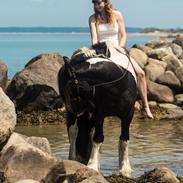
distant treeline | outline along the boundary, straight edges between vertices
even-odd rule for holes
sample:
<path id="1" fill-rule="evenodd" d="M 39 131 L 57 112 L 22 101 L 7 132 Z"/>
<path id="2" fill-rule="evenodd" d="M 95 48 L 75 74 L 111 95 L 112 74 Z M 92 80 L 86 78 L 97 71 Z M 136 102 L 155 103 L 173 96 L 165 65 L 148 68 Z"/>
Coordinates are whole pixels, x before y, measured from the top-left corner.
<path id="1" fill-rule="evenodd" d="M 166 29 L 152 28 L 144 28 L 142 32 L 143 33 L 148 33 L 157 31 L 161 32 L 176 33 L 183 33 L 183 28 L 179 28 L 173 29 L 174 28 Z"/>

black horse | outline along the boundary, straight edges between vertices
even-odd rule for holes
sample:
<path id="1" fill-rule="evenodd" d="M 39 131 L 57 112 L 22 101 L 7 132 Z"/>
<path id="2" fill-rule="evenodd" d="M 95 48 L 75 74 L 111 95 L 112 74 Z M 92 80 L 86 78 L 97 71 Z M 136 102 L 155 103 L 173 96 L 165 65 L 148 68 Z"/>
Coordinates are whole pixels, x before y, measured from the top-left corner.
<path id="1" fill-rule="evenodd" d="M 91 59 L 80 62 L 74 60 L 70 60 L 66 57 L 64 57 L 65 64 L 60 70 L 58 76 L 59 89 L 62 97 L 65 103 L 67 114 L 67 127 L 70 144 L 69 159 L 77 160 L 96 170 L 99 171 L 99 149 L 104 139 L 103 130 L 103 126 L 104 118 L 108 116 L 118 116 L 121 120 L 121 133 L 119 143 L 119 159 L 120 173 L 126 176 L 130 176 L 131 172 L 131 169 L 128 157 L 129 128 L 134 112 L 134 105 L 136 98 L 136 82 L 134 76 L 128 70 L 102 58 L 96 62 Z"/>

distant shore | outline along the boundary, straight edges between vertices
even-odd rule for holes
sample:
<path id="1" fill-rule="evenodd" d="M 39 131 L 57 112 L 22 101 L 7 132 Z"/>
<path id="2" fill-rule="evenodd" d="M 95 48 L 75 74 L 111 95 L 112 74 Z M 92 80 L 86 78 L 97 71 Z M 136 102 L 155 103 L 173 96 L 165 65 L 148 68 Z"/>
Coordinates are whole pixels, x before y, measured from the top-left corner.
<path id="1" fill-rule="evenodd" d="M 160 37 L 165 37 L 163 38 L 167 37 L 171 38 L 172 37 L 173 38 L 179 35 L 182 36 L 183 36 L 183 33 L 182 32 L 178 33 L 174 33 L 166 32 L 154 31 L 156 32 L 150 32 L 146 33 L 142 32 L 143 33 L 139 32 L 141 33 L 127 33 L 128 36 L 145 36 Z"/>
<path id="2" fill-rule="evenodd" d="M 0 35 L 88 35 L 91 33 L 87 32 L 67 32 L 69 33 L 63 32 L 0 32 Z M 130 33 L 132 32 L 128 33 L 127 31 L 127 36 L 131 36 L 144 37 L 144 36 L 151 37 L 170 38 L 174 38 L 179 35 L 182 36 L 183 36 L 183 33 L 182 32 L 180 33 L 161 32 L 155 31 L 157 32 L 150 32 L 146 33 L 142 32 L 136 32 Z"/>

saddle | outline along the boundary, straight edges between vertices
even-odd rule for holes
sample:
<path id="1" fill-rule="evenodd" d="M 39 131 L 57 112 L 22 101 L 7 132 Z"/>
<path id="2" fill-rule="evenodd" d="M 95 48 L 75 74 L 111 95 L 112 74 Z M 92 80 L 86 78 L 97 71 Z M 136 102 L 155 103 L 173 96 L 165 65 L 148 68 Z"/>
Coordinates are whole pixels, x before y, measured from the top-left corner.
<path id="1" fill-rule="evenodd" d="M 101 59 L 99 58 L 105 58 L 106 61 L 111 61 L 115 63 L 115 64 L 124 68 L 131 72 L 135 79 L 136 81 L 136 76 L 131 59 L 131 58 L 128 53 L 127 50 L 115 45 L 110 42 L 101 42 L 92 46 L 92 48 L 83 47 L 79 49 L 74 52 L 71 58 L 71 61 L 76 61 L 80 62 L 88 60 L 94 60 L 94 64 L 95 63 L 98 57 L 100 61 Z"/>
<path id="2" fill-rule="evenodd" d="M 111 58 L 117 52 L 124 54 L 128 54 L 127 51 L 120 47 L 114 45 L 109 42 L 101 42 L 91 46 L 93 47 L 91 48 L 83 47 L 76 50 L 71 57 L 71 60 L 78 61 L 84 61 L 91 58 L 101 57 L 104 58 Z"/>

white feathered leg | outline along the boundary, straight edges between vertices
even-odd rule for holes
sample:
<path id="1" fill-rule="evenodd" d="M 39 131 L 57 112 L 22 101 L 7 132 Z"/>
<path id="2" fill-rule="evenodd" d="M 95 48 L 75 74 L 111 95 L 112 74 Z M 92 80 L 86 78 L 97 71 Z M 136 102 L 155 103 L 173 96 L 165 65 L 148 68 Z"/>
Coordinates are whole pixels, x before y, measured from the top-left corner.
<path id="1" fill-rule="evenodd" d="M 69 159 L 72 160 L 76 160 L 76 140 L 78 132 L 78 128 L 77 123 L 76 121 L 75 124 L 70 126 L 69 129 L 69 140 L 70 144 L 69 153 Z"/>
<path id="2" fill-rule="evenodd" d="M 128 141 L 119 140 L 119 164 L 120 170 L 119 170 L 122 175 L 128 177 L 132 176 L 131 175 L 131 170 L 132 172 L 128 156 Z"/>
<path id="3" fill-rule="evenodd" d="M 99 171 L 100 167 L 100 153 L 99 151 L 102 144 L 103 143 L 97 143 L 93 142 L 92 150 L 91 153 L 89 161 L 87 166 L 90 168 L 95 169 L 93 170 Z"/>

